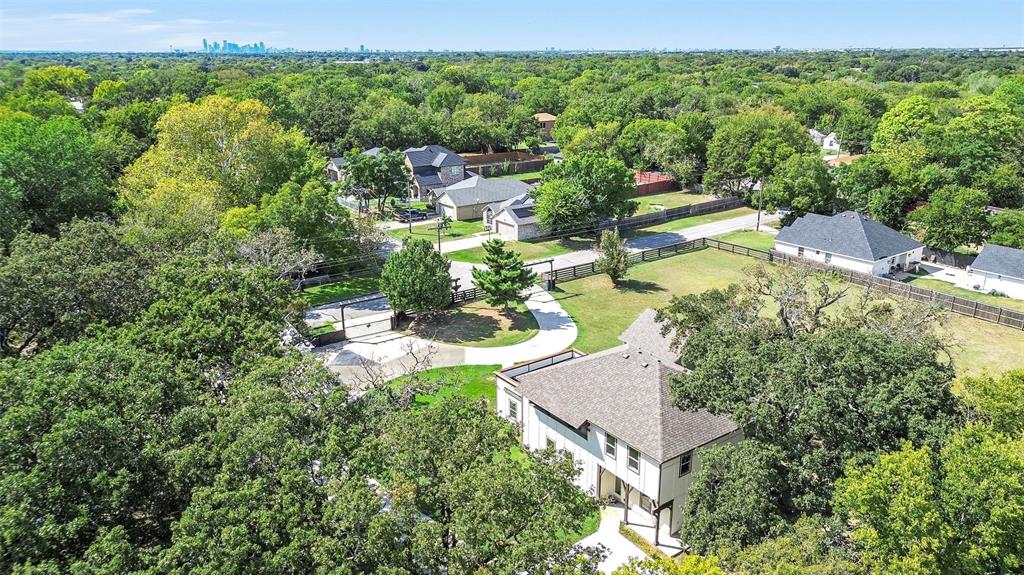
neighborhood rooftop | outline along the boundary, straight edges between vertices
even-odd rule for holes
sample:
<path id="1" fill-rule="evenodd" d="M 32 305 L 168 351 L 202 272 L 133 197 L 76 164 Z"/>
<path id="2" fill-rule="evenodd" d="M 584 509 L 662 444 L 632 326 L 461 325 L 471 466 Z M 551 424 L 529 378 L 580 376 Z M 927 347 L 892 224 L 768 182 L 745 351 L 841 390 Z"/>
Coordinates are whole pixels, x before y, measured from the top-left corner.
<path id="1" fill-rule="evenodd" d="M 713 415 L 705 411 L 687 411 L 675 407 L 669 390 L 672 377 L 682 372 L 682 367 L 676 364 L 667 339 L 661 335 L 661 328 L 654 319 L 655 311 L 648 309 L 620 337 L 624 345 L 519 375 L 516 379 L 519 390 L 535 404 L 568 424 L 578 429 L 590 422 L 660 461 L 666 461 L 734 431 L 737 427 L 729 418 Z"/>
<path id="2" fill-rule="evenodd" d="M 524 182 L 510 178 L 501 178 L 489 179 L 476 175 L 448 186 L 444 189 L 443 194 L 449 197 L 455 206 L 486 204 L 501 202 L 530 191 L 532 187 Z"/>
<path id="3" fill-rule="evenodd" d="M 419 148 L 410 148 L 403 151 L 406 155 L 414 169 L 419 167 L 432 166 L 436 168 L 450 166 L 460 166 L 466 164 L 465 160 L 460 156 L 454 152 L 440 145 L 427 145 Z"/>
<path id="4" fill-rule="evenodd" d="M 971 269 L 1024 280 L 1024 250 L 992 244 L 987 244 L 971 265 Z"/>
<path id="5" fill-rule="evenodd" d="M 790 225 L 781 229 L 775 241 L 868 261 L 876 261 L 919 248 L 922 244 L 884 225 L 874 221 L 854 211 L 846 211 L 832 216 L 826 216 L 810 213 L 798 218 Z"/>

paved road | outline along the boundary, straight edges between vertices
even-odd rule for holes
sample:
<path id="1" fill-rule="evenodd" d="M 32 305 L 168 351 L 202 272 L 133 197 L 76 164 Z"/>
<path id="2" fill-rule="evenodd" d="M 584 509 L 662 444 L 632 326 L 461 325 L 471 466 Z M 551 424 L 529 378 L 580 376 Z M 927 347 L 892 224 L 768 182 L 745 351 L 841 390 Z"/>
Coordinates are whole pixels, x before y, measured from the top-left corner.
<path id="1" fill-rule="evenodd" d="M 757 221 L 757 214 L 751 214 L 695 226 L 676 231 L 640 235 L 626 240 L 627 249 L 634 252 L 666 246 L 683 241 L 706 237 L 712 237 L 738 230 L 755 228 Z M 598 253 L 591 249 L 567 253 L 553 257 L 553 265 L 556 269 L 589 263 L 598 259 Z M 471 270 L 480 265 L 453 261 L 450 272 L 453 278 L 459 278 L 461 288 L 465 289 L 473 286 Z M 781 218 L 781 214 L 774 213 L 761 215 L 762 229 L 775 231 L 766 225 Z M 539 272 L 550 268 L 546 265 L 538 265 L 533 268 Z M 477 237 L 457 241 L 469 243 Z M 443 249 L 446 245 L 442 243 L 442 252 L 455 251 Z"/>

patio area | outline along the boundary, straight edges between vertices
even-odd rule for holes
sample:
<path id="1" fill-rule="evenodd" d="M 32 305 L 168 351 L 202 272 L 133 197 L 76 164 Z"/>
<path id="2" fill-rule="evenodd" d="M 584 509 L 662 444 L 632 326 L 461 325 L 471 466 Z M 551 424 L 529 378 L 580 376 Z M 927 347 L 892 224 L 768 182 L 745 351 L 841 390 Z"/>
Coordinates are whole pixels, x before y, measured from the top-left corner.
<path id="1" fill-rule="evenodd" d="M 604 506 L 601 511 L 601 522 L 597 532 L 576 543 L 581 547 L 602 545 L 609 553 L 603 562 L 598 566 L 603 573 L 609 573 L 633 559 L 641 559 L 646 556 L 645 552 L 620 533 L 619 529 L 624 517 L 624 509 L 620 503 L 613 503 Z M 640 535 L 650 543 L 654 545 L 654 535 L 653 518 L 641 509 L 631 506 L 628 527 Z M 680 540 L 668 533 L 663 527 L 659 533 L 659 544 L 657 548 L 670 557 L 680 554 L 683 550 Z"/>

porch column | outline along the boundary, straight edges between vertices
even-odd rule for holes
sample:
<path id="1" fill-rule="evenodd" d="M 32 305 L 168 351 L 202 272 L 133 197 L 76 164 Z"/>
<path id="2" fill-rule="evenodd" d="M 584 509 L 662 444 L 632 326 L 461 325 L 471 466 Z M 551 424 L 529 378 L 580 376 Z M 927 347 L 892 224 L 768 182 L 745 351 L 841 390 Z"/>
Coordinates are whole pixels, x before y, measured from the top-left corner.
<path id="1" fill-rule="evenodd" d="M 629 523 L 628 519 L 629 507 L 629 503 L 631 490 L 631 486 L 627 483 L 623 482 L 625 485 L 624 510 L 624 517 L 623 521 L 627 526 Z"/>
<path id="2" fill-rule="evenodd" d="M 597 467 L 597 474 L 596 487 L 597 491 L 596 495 L 599 500 L 601 499 L 602 489 L 602 484 L 603 468 L 600 464 Z"/>
<path id="3" fill-rule="evenodd" d="M 662 508 L 656 508 L 654 515 L 654 544 L 656 548 L 659 544 L 660 520 L 661 509 Z"/>

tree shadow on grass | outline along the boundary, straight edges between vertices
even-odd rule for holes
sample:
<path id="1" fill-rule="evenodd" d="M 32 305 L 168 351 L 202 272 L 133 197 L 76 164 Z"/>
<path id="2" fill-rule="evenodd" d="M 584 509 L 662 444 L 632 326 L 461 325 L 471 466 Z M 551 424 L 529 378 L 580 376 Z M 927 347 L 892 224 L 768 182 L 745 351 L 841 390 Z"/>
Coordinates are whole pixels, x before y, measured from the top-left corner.
<path id="1" fill-rule="evenodd" d="M 646 294 L 666 291 L 666 289 L 657 283 L 649 281 L 630 279 L 620 281 L 616 288 L 621 291 Z"/>
<path id="2" fill-rule="evenodd" d="M 501 315 L 500 310 L 477 310 L 473 312 L 458 308 L 428 317 L 417 318 L 406 327 L 408 332 L 418 337 L 456 344 L 472 344 L 492 339 L 502 331 L 504 325 L 506 330 L 511 332 L 532 330 L 537 328 L 536 322 L 529 311 L 511 310 L 509 316 Z"/>

